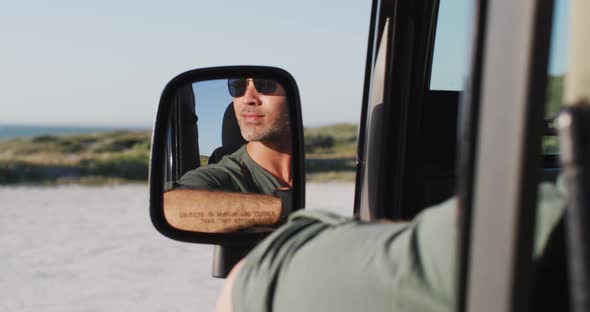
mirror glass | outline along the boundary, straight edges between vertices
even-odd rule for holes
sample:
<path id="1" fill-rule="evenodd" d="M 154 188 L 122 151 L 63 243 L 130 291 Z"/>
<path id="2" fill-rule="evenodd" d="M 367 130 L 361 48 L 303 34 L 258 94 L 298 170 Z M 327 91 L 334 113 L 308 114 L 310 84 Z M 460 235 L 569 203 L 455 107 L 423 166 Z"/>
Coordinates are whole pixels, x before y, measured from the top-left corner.
<path id="1" fill-rule="evenodd" d="M 290 117 L 290 101 L 282 84 L 271 78 L 243 77 L 228 77 L 228 78 L 188 83 L 175 90 L 171 99 L 166 135 L 163 206 L 166 221 L 175 228 L 187 231 L 208 233 L 253 232 L 268 231 L 283 221 L 289 210 L 282 202 L 288 202 L 293 181 L 292 170 L 292 135 Z"/>

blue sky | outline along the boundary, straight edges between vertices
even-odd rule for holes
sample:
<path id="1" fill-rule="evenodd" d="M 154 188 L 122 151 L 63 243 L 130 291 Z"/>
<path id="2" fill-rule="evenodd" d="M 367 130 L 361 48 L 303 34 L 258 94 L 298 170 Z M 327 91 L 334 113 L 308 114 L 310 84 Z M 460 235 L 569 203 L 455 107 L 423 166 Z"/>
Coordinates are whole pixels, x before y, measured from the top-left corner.
<path id="1" fill-rule="evenodd" d="M 241 1 L 113 1 L 5 1 L 0 6 L 0 37 L 2 41 L 2 56 L 0 60 L 0 123 L 40 124 L 45 125 L 148 126 L 153 124 L 160 94 L 166 83 L 177 74 L 193 68 L 227 65 L 264 65 L 282 67 L 295 77 L 300 89 L 305 126 L 342 122 L 359 122 L 371 0 L 343 2 L 336 0 L 265 1 L 261 0 Z M 441 11 L 449 21 L 448 27 L 455 36 L 452 44 L 437 51 L 445 61 L 433 78 L 433 85 L 460 86 L 465 70 L 466 51 L 467 47 L 468 9 L 443 10 L 445 6 L 466 6 L 468 0 L 448 0 Z M 552 65 L 552 72 L 563 72 L 564 56 Z M 565 16 L 567 12 L 558 10 L 558 16 Z M 561 6 L 568 1 L 558 0 Z"/>
<path id="2" fill-rule="evenodd" d="M 214 80 L 198 82 L 193 84 L 193 89 L 195 97 L 195 110 L 198 117 L 199 141 L 200 155 L 211 155 L 214 149 L 221 146 L 221 133 L 223 116 L 228 106 L 233 100 L 228 91 L 227 79 L 221 80 Z"/>
<path id="3" fill-rule="evenodd" d="M 442 0 L 439 10 L 439 16 L 433 63 L 433 69 L 431 81 L 431 89 L 456 90 L 462 89 L 463 79 L 466 73 L 466 61 L 469 56 L 469 40 L 472 35 L 469 29 L 473 17 L 471 13 L 471 0 Z M 553 75 L 560 75 L 564 73 L 566 65 L 567 29 L 567 21 L 569 5 L 569 0 L 556 0 L 556 10 L 554 14 L 554 26 L 552 36 L 549 72 Z"/>

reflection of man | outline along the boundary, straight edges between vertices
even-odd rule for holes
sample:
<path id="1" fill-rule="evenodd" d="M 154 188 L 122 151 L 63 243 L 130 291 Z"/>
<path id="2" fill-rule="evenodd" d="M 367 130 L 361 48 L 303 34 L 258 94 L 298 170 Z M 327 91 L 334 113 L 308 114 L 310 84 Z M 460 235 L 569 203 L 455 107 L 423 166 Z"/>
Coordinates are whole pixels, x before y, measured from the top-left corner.
<path id="1" fill-rule="evenodd" d="M 282 187 L 290 187 L 292 183 L 291 170 L 291 135 L 289 119 L 288 103 L 284 90 L 281 85 L 272 80 L 264 79 L 229 79 L 228 83 L 230 93 L 234 98 L 234 110 L 243 138 L 249 142 L 231 155 L 224 157 L 219 163 L 195 169 L 187 173 L 177 182 L 178 186 L 186 188 L 222 190 L 240 192 L 264 194 L 271 194 L 276 189 Z"/>
<path id="2" fill-rule="evenodd" d="M 228 79 L 229 92 L 234 99 L 233 103 L 236 116 L 242 136 L 249 142 L 232 154 L 224 157 L 217 163 L 191 170 L 175 183 L 176 190 L 164 194 L 164 207 L 167 220 L 174 226 L 181 229 L 205 232 L 224 232 L 256 225 L 271 225 L 277 223 L 282 215 L 286 215 L 289 211 L 283 211 L 280 199 L 276 197 L 262 196 L 254 194 L 270 195 L 278 189 L 287 189 L 292 186 L 291 159 L 292 149 L 288 102 L 284 88 L 273 79 Z M 249 216 L 245 218 L 213 218 L 203 222 L 203 217 L 195 219 L 180 216 L 208 216 L 210 211 L 223 216 Z M 214 192 L 221 190 L 241 193 Z"/>

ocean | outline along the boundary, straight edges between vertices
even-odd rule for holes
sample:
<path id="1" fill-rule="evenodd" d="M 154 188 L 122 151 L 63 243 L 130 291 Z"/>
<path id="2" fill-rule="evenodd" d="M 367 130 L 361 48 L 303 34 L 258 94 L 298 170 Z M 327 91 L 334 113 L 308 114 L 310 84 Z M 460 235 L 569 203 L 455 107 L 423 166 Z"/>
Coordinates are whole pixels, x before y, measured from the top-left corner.
<path id="1" fill-rule="evenodd" d="M 97 126 L 93 127 L 91 126 L 87 127 L 77 126 L 49 126 L 17 125 L 0 124 L 0 141 L 20 137 L 33 137 L 43 135 L 57 135 L 78 134 L 82 134 L 120 130 L 145 130 L 150 129 L 147 127 L 115 127 Z"/>

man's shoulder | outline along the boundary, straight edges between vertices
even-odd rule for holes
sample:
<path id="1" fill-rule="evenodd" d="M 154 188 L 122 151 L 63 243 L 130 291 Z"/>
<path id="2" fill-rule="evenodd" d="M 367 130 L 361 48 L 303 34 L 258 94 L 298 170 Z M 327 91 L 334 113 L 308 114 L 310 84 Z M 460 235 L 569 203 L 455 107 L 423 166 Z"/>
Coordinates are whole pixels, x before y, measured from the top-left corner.
<path id="1" fill-rule="evenodd" d="M 252 176 L 258 174 L 256 170 L 256 166 L 252 165 L 253 161 L 246 152 L 245 146 L 243 146 L 233 153 L 225 156 L 217 163 L 207 165 L 188 171 L 177 183 L 178 187 L 190 188 L 223 190 L 241 192 L 257 192 L 256 189 L 252 189 Z"/>
<path id="2" fill-rule="evenodd" d="M 271 174 L 258 164 L 248 153 L 245 145 L 244 145 L 235 152 L 222 158 L 218 163 L 218 165 L 223 167 L 228 173 L 235 177 L 239 177 L 242 179 L 247 179 L 260 180 L 269 179 L 273 181 L 273 185 L 277 184 L 276 188 L 280 185 Z"/>
<path id="3" fill-rule="evenodd" d="M 210 165 L 193 169 L 187 172 L 176 182 L 177 186 L 182 187 L 205 189 L 223 189 L 231 178 L 231 176 L 226 167 L 216 164 L 212 164 Z"/>
<path id="4" fill-rule="evenodd" d="M 191 170 L 184 175 L 197 178 L 206 177 L 214 179 L 226 179 L 233 175 L 242 171 L 246 166 L 248 156 L 245 149 L 243 145 L 240 149 L 229 155 L 224 156 L 219 162 L 210 164 Z"/>
<path id="5" fill-rule="evenodd" d="M 244 145 L 233 153 L 229 155 L 224 156 L 216 165 L 221 166 L 225 169 L 229 170 L 233 170 L 252 167 L 253 160 L 251 159 L 246 150 L 246 145 Z"/>

